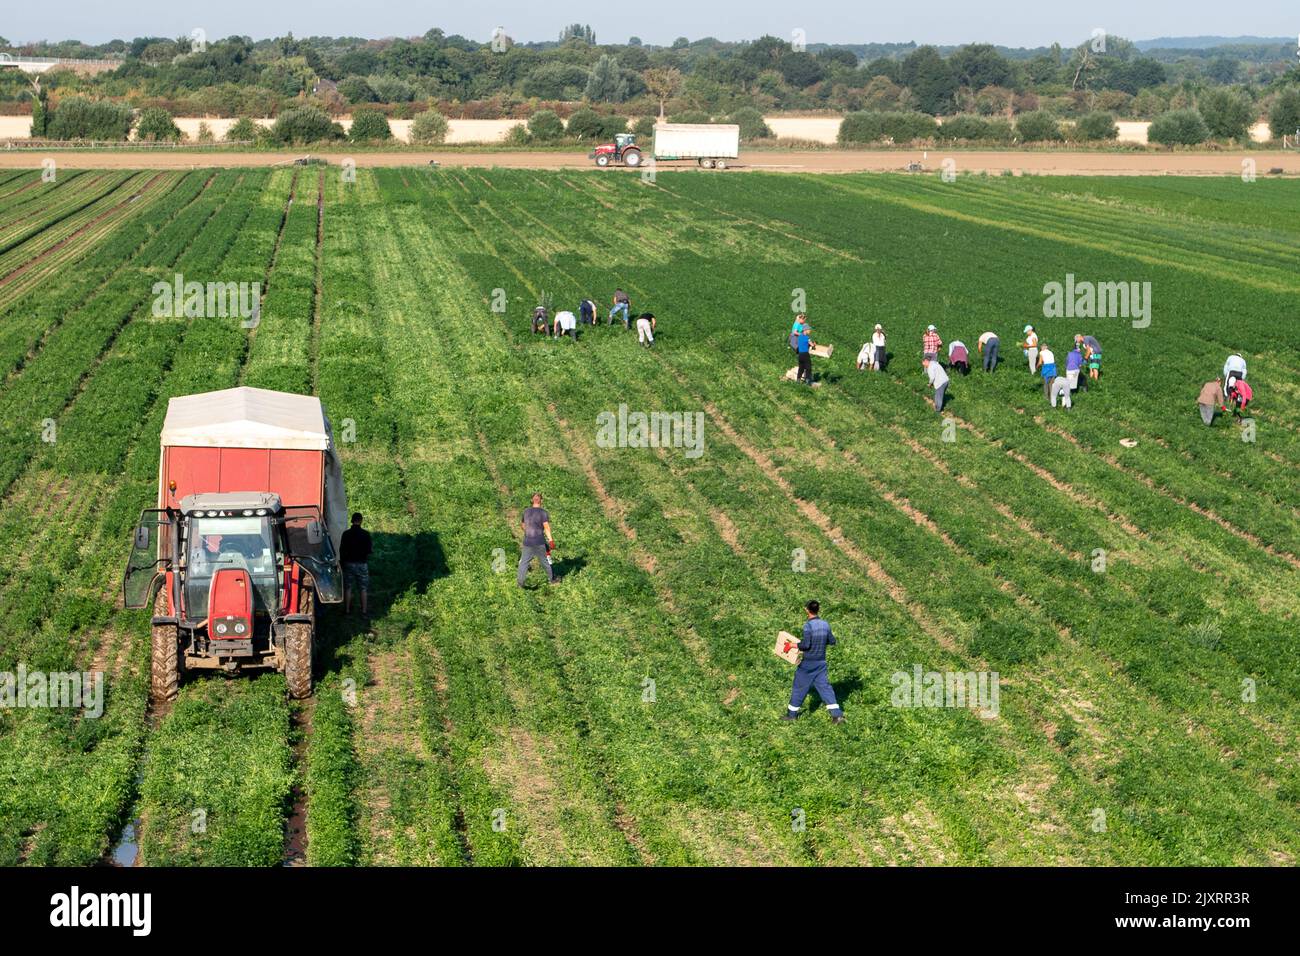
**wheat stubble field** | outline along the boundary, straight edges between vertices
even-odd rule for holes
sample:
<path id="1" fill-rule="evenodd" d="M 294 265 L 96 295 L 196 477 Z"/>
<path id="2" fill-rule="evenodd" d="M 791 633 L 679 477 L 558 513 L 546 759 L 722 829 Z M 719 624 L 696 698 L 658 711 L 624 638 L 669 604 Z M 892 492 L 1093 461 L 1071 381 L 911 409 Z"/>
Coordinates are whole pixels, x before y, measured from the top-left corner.
<path id="1" fill-rule="evenodd" d="M 138 864 L 778 864 L 1294 864 L 1300 845 L 1300 670 L 1296 666 L 1300 576 L 1300 353 L 1295 324 L 1300 202 L 1290 182 L 1220 178 L 1018 178 L 659 173 L 656 184 L 577 171 L 365 168 L 346 184 L 336 168 L 62 171 L 54 185 L 30 171 L 0 171 L 0 667 L 105 672 L 108 706 L 97 721 L 53 709 L 0 709 L 0 864 L 90 864 L 105 857 L 127 822 L 138 821 Z M 121 609 L 119 579 L 135 517 L 155 497 L 159 430 L 168 397 L 243 384 L 320 395 L 335 424 L 350 418 L 356 439 L 342 445 L 349 501 L 375 533 L 372 622 L 329 614 L 314 700 L 290 704 L 281 677 L 190 680 L 166 712 L 148 706 L 148 617 Z M 794 725 L 780 723 L 791 672 L 769 649 L 776 630 L 795 628 L 806 599 L 818 597 L 839 638 L 829 664 L 849 721 L 835 728 L 820 708 Z M 1062 357 L 1075 331 L 1104 343 L 1104 379 L 1069 411 L 1049 408 L 1014 344 L 1028 321 Z M 660 322 L 653 351 L 619 326 L 584 331 L 578 344 L 531 337 L 527 317 L 543 292 L 568 309 L 585 295 L 604 305 L 619 284 Z M 262 323 L 153 317 L 151 288 L 179 272 L 189 279 L 264 282 Z M 920 331 L 932 321 L 946 340 L 1000 333 L 1005 366 L 952 381 L 948 442 L 919 367 Z M 1043 319 L 1043 285 L 1066 278 L 1153 283 L 1152 321 Z M 1000 673 L 1000 715 L 891 705 L 892 673 L 923 670 Z M 704 413 L 704 450 L 601 447 L 596 416 L 619 408 Z M 1203 427 L 1194 399 L 1232 351 L 1246 356 L 1256 396 L 1253 443 L 1230 420 Z M 556 528 L 560 586 L 515 588 L 519 511 L 541 490 Z M 817 339 L 838 346 L 812 391 L 783 381 L 793 290 L 803 290 Z M 877 321 L 888 330 L 893 361 L 884 374 L 857 373 L 852 358 Z"/>

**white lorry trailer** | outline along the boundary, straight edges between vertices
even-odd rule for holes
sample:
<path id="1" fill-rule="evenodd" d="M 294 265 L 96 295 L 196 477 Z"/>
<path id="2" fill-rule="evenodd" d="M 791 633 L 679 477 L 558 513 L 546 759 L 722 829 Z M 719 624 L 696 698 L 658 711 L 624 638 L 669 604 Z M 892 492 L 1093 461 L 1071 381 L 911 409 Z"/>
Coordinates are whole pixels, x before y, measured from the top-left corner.
<path id="1" fill-rule="evenodd" d="M 738 158 L 739 140 L 739 126 L 728 124 L 661 124 L 655 126 L 654 153 L 656 161 L 694 159 L 704 168 L 725 169 L 729 162 Z"/>

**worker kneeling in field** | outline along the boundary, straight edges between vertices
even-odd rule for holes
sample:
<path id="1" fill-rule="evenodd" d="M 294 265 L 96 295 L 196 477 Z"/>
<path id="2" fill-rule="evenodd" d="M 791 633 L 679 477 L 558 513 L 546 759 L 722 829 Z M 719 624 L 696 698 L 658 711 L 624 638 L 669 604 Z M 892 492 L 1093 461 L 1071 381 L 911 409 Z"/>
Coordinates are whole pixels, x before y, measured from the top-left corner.
<path id="1" fill-rule="evenodd" d="M 574 341 L 577 341 L 577 319 L 572 311 L 562 310 L 556 313 L 553 330 L 553 337 L 560 337 L 566 335 L 571 336 Z"/>
<path id="2" fill-rule="evenodd" d="M 555 578 L 549 555 L 554 546 L 549 515 L 542 507 L 542 495 L 538 493 L 532 496 L 532 506 L 524 510 L 521 519 L 521 524 L 524 533 L 517 573 L 517 583 L 520 588 L 524 587 L 531 562 L 536 559 L 547 575 L 548 583 L 554 584 Z"/>
<path id="3" fill-rule="evenodd" d="M 1052 380 L 1050 388 L 1050 398 L 1051 406 L 1055 408 L 1059 399 L 1064 408 L 1072 409 L 1072 399 L 1070 381 L 1068 377 L 1058 375 Z"/>
<path id="4" fill-rule="evenodd" d="M 948 353 L 949 366 L 964 376 L 969 374 L 969 360 L 968 351 L 964 343 L 959 340 L 955 340 L 949 343 Z"/>
<path id="5" fill-rule="evenodd" d="M 1234 379 L 1232 387 L 1228 392 L 1228 401 L 1235 418 L 1240 418 L 1253 398 L 1253 389 L 1244 379 Z"/>
<path id="6" fill-rule="evenodd" d="M 1226 410 L 1225 400 L 1220 382 L 1216 380 L 1204 383 L 1198 398 L 1198 406 L 1203 423 L 1207 426 L 1212 426 L 1216 411 L 1221 410 Z"/>
<path id="7" fill-rule="evenodd" d="M 800 662 L 796 668 L 790 702 L 783 720 L 792 721 L 799 717 L 803 703 L 810 689 L 815 689 L 831 716 L 832 722 L 838 724 L 844 722 L 844 716 L 829 679 L 825 648 L 836 643 L 829 624 L 819 617 L 820 608 L 817 600 L 810 600 L 805 606 L 807 618 L 798 647 L 802 655 Z"/>
<path id="8" fill-rule="evenodd" d="M 655 316 L 649 312 L 644 312 L 637 319 L 636 325 L 638 336 L 638 342 L 646 347 L 651 347 L 654 342 L 654 331 L 656 323 Z"/>

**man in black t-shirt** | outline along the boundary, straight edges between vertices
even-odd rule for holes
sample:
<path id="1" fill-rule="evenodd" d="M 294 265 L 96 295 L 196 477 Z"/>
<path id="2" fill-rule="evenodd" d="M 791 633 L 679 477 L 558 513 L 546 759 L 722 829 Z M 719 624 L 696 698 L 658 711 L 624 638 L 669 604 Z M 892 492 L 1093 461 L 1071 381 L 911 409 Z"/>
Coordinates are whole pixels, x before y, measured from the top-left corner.
<path id="1" fill-rule="evenodd" d="M 351 527 L 344 531 L 341 539 L 340 554 L 344 579 L 345 613 L 350 614 L 353 589 L 360 589 L 360 605 L 362 616 L 368 615 L 367 596 L 369 583 L 368 560 L 372 552 L 371 536 L 362 527 L 363 515 L 358 512 L 351 515 Z"/>
<path id="2" fill-rule="evenodd" d="M 528 570 L 532 561 L 536 559 L 540 567 L 545 570 L 549 583 L 554 584 L 554 572 L 549 555 L 554 546 L 548 512 L 542 508 L 542 496 L 535 493 L 532 497 L 532 506 L 524 510 L 520 520 L 524 533 L 517 573 L 517 585 L 522 588 L 525 586 Z"/>

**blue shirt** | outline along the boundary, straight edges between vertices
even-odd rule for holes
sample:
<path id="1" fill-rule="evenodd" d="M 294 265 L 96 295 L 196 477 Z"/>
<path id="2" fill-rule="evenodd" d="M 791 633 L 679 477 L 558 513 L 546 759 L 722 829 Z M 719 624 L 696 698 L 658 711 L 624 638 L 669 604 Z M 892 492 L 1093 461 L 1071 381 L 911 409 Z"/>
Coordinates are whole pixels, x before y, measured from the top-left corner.
<path id="1" fill-rule="evenodd" d="M 806 332 L 800 331 L 797 338 L 797 351 L 800 353 L 808 353 L 810 349 L 810 338 Z"/>
<path id="2" fill-rule="evenodd" d="M 802 638 L 797 647 L 803 652 L 802 663 L 824 662 L 826 658 L 826 647 L 836 643 L 829 624 L 819 617 L 815 617 L 808 620 L 803 627 Z"/>
<path id="3" fill-rule="evenodd" d="M 1083 359 L 1080 350 L 1076 348 L 1069 353 L 1067 357 L 1067 371 L 1072 371 L 1080 369 L 1083 363 Z"/>

